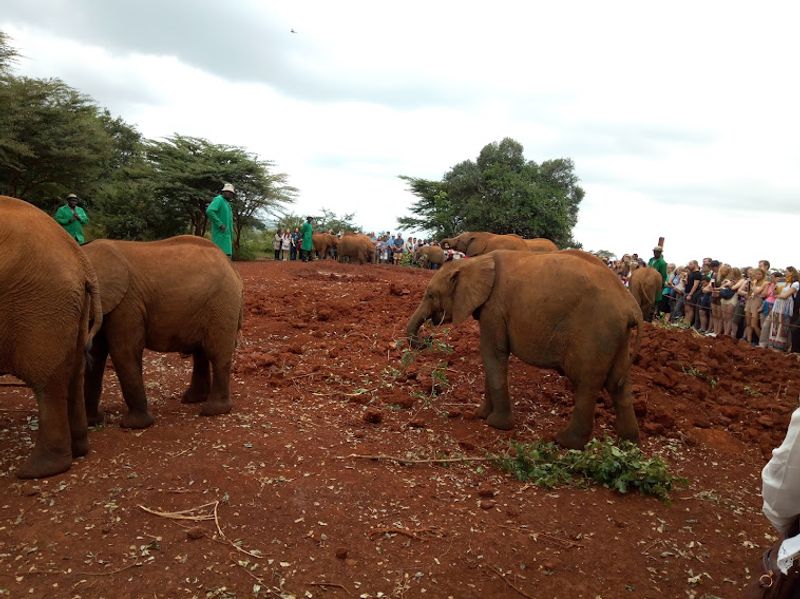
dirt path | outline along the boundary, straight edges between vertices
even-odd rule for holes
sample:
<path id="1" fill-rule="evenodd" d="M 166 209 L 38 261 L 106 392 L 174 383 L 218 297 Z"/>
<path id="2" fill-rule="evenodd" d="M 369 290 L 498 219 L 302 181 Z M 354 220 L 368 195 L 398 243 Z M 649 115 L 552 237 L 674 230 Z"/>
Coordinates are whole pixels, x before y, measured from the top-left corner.
<path id="1" fill-rule="evenodd" d="M 235 367 L 233 414 L 207 419 L 177 400 L 189 380 L 190 362 L 175 355 L 148 354 L 145 379 L 156 424 L 146 431 L 124 431 L 117 426 L 123 407 L 113 370 L 107 372 L 104 404 L 111 422 L 90 435 L 92 451 L 66 474 L 42 481 L 18 482 L 12 472 L 28 454 L 35 425 L 35 404 L 28 390 L 0 382 L 0 466 L 6 483 L 0 485 L 0 589 L 15 597 L 343 597 L 737 597 L 771 531 L 760 512 L 759 475 L 770 449 L 780 442 L 800 391 L 800 364 L 793 357 L 647 326 L 634 381 L 646 452 L 664 457 L 675 471 L 692 481 L 668 503 L 600 488 L 546 490 L 520 483 L 486 462 L 404 465 L 345 456 L 385 454 L 407 458 L 478 457 L 507 448 L 509 440 L 532 441 L 553 434 L 564 424 L 572 406 L 565 378 L 513 361 L 510 382 L 517 424 L 512 432 L 501 433 L 470 417 L 484 389 L 475 321 L 439 334 L 442 344 L 405 364 L 396 345 L 431 273 L 394 267 L 342 265 L 327 261 L 308 264 L 260 262 L 239 265 L 246 285 L 246 325 Z M 599 405 L 595 434 L 612 433 L 610 405 Z M 202 505 L 191 521 L 151 513 L 183 511 Z"/>

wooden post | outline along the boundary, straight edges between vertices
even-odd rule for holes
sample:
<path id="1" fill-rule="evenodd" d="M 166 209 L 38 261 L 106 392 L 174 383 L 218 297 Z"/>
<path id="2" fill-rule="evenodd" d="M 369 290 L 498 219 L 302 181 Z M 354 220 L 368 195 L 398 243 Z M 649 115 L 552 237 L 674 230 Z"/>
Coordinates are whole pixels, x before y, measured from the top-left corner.
<path id="1" fill-rule="evenodd" d="M 663 237 L 659 237 L 657 245 L 663 249 L 661 250 L 663 250 L 665 238 Z"/>

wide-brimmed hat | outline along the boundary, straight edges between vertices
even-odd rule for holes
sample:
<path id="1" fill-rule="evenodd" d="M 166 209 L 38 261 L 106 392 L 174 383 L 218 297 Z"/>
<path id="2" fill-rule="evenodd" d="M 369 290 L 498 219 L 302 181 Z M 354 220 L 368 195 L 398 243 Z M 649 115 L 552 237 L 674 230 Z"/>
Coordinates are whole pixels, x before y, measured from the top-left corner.
<path id="1" fill-rule="evenodd" d="M 76 194 L 72 193 L 71 193 L 66 196 L 66 198 L 67 200 L 72 199 L 78 199 L 78 197 Z"/>
<path id="2" fill-rule="evenodd" d="M 663 248 L 660 246 L 656 246 L 651 250 L 654 252 L 663 252 Z"/>
<path id="3" fill-rule="evenodd" d="M 223 192 L 227 191 L 235 194 L 236 193 L 233 185 L 229 183 L 225 183 L 222 188 L 221 192 Z"/>

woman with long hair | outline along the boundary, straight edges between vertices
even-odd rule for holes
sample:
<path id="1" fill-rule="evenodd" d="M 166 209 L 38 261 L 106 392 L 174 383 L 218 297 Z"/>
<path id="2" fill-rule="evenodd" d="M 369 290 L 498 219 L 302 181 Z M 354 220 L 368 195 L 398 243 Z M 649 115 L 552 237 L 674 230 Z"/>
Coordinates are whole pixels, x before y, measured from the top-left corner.
<path id="1" fill-rule="evenodd" d="M 789 324 L 794 312 L 794 306 L 795 296 L 800 288 L 800 281 L 797 270 L 790 266 L 787 270 L 785 277 L 786 281 L 784 286 L 776 297 L 772 312 L 772 322 L 768 345 L 769 348 L 781 351 L 786 351 L 788 347 Z"/>
<path id="2" fill-rule="evenodd" d="M 764 270 L 760 268 L 751 268 L 749 271 L 749 281 L 747 287 L 744 291 L 741 289 L 739 293 L 746 296 L 744 315 L 745 321 L 745 327 L 742 338 L 748 343 L 753 345 L 757 345 L 761 334 L 760 314 L 765 293 L 769 284 Z"/>
<path id="3" fill-rule="evenodd" d="M 723 307 L 722 300 L 723 298 L 721 294 L 723 289 L 730 289 L 731 285 L 729 278 L 731 271 L 731 266 L 728 264 L 721 264 L 715 276 L 712 272 L 712 279 L 713 285 L 711 288 L 711 316 L 710 329 L 714 336 L 720 336 L 723 332 Z"/>
<path id="4" fill-rule="evenodd" d="M 737 328 L 734 324 L 734 316 L 739 300 L 738 292 L 748 281 L 743 277 L 740 268 L 730 268 L 730 272 L 727 278 L 723 280 L 720 292 L 720 302 L 722 310 L 721 321 L 722 319 L 722 334 L 730 336 L 732 339 L 736 339 Z"/>

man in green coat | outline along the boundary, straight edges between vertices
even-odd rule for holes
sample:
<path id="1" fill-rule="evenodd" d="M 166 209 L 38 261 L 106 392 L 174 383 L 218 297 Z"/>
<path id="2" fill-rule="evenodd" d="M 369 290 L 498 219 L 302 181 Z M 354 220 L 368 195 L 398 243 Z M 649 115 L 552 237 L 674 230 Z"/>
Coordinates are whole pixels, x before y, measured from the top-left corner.
<path id="1" fill-rule="evenodd" d="M 232 257 L 232 240 L 233 230 L 232 211 L 229 203 L 233 198 L 235 194 L 234 186 L 229 183 L 225 183 L 219 195 L 215 196 L 206 210 L 206 215 L 212 224 L 211 231 L 211 236 L 212 242 L 216 245 L 230 258 Z"/>
<path id="2" fill-rule="evenodd" d="M 54 218 L 67 232 L 71 236 L 81 245 L 85 243 L 85 239 L 83 233 L 83 225 L 87 224 L 89 220 L 85 212 L 81 207 L 77 206 L 78 198 L 73 192 L 66 197 L 66 204 L 62 205 L 55 213 Z"/>
<path id="3" fill-rule="evenodd" d="M 302 261 L 309 261 L 313 250 L 313 242 L 312 238 L 313 232 L 312 217 L 308 216 L 305 223 L 301 227 L 302 244 L 301 245 L 301 257 Z"/>

